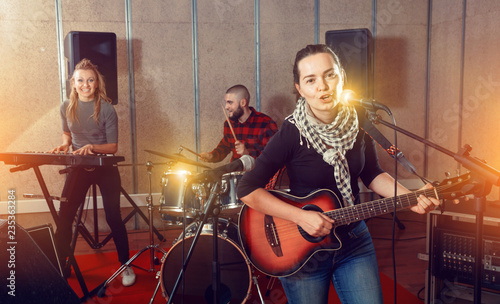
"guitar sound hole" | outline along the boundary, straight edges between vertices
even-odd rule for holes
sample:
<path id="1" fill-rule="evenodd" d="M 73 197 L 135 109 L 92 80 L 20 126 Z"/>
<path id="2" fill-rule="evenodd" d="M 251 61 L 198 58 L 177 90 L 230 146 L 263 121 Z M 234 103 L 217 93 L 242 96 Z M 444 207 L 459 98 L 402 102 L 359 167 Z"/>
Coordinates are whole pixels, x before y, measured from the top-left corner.
<path id="1" fill-rule="evenodd" d="M 326 236 L 318 237 L 314 237 L 309 234 L 303 230 L 300 226 L 297 226 L 302 237 L 306 240 L 313 243 L 318 243 L 322 241 Z M 312 210 L 320 212 L 323 212 L 323 210 L 319 207 L 315 205 L 309 204 L 304 206 L 303 205 L 302 209 L 307 210 Z"/>

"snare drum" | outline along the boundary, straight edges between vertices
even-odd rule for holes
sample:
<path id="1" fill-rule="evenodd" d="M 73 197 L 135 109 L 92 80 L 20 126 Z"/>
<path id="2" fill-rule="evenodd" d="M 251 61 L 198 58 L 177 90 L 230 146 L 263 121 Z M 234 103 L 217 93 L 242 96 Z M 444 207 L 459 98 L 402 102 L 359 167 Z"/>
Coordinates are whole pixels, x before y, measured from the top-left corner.
<path id="1" fill-rule="evenodd" d="M 187 218 L 193 218 L 200 214 L 201 210 L 201 203 L 200 201 L 193 191 L 193 184 L 188 184 L 191 174 L 189 171 L 169 171 L 163 174 L 161 182 L 162 188 L 162 193 L 160 199 L 160 206 L 159 210 L 160 214 L 165 214 L 170 216 L 183 218 L 185 213 Z"/>
<path id="2" fill-rule="evenodd" d="M 221 189 L 221 214 L 232 214 L 239 213 L 243 205 L 242 201 L 238 199 L 236 191 L 239 180 L 240 180 L 245 172 L 243 171 L 237 171 L 233 172 L 227 173 L 222 176 Z"/>
<path id="3" fill-rule="evenodd" d="M 220 295 L 221 303 L 244 303 L 250 295 L 251 287 L 251 268 L 239 246 L 238 229 L 235 224 L 225 219 L 220 218 L 218 225 L 218 259 L 220 267 Z M 212 279 L 213 225 L 212 221 L 204 226 L 195 247 L 188 265 L 184 274 L 184 293 L 181 284 L 174 296 L 173 303 L 197 303 L 212 303 Z M 200 223 L 194 222 L 186 228 L 183 247 L 182 233 L 162 261 L 160 281 L 163 295 L 168 301 L 183 264 L 183 251 L 186 257 Z"/>

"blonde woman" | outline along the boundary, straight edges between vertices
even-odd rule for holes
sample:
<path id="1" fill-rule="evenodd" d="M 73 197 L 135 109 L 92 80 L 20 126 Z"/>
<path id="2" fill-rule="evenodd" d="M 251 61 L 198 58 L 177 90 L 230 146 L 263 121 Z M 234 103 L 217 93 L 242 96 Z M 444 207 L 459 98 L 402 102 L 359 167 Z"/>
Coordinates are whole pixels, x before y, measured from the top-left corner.
<path id="1" fill-rule="evenodd" d="M 101 154 L 115 154 L 118 149 L 118 118 L 110 99 L 106 94 L 105 83 L 103 77 L 94 64 L 88 59 L 83 59 L 76 65 L 71 80 L 71 90 L 70 99 L 63 102 L 60 109 L 63 133 L 62 138 L 62 144 L 51 151 L 53 153 L 70 153 L 78 155 Z M 98 185 L 101 193 L 107 222 L 111 230 L 120 263 L 125 264 L 129 259 L 129 246 L 127 232 L 120 213 L 120 196 L 121 182 L 118 168 L 114 166 L 104 166 L 88 168 L 78 166 L 73 168 L 67 175 L 62 195 L 67 200 L 60 203 L 59 220 L 56 233 L 56 241 L 60 251 L 62 260 L 65 261 L 70 253 L 70 244 L 72 237 L 72 224 L 79 206 L 84 203 L 86 194 L 92 184 Z M 135 275 L 131 267 L 127 267 L 122 274 L 122 282 L 124 286 L 129 286 L 135 283 Z"/>

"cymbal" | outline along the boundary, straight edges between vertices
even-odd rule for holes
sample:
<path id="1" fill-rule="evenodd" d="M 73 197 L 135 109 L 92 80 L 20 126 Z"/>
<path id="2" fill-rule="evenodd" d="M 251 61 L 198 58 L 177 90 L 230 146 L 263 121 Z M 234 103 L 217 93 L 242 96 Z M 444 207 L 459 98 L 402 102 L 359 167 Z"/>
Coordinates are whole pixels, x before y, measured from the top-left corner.
<path id="1" fill-rule="evenodd" d="M 150 150 L 143 150 L 149 153 L 154 154 L 159 156 L 176 160 L 176 161 L 192 165 L 204 168 L 206 168 L 210 169 L 210 167 L 206 165 L 196 161 L 188 159 L 183 156 L 179 154 L 172 155 L 154 151 Z"/>

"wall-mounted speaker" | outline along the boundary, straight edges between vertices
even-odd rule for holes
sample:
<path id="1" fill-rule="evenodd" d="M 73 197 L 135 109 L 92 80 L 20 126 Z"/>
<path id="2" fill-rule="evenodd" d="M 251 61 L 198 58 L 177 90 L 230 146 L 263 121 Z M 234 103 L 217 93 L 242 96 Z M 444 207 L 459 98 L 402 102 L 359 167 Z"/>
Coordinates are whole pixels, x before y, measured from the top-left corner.
<path id="1" fill-rule="evenodd" d="M 349 29 L 347 30 L 337 30 L 327 31 L 325 35 L 325 43 L 338 55 L 346 73 L 346 81 L 343 88 L 353 90 L 356 94 L 358 98 L 373 98 L 373 80 L 374 76 L 373 59 L 373 42 L 371 32 L 367 29 Z"/>
<path id="2" fill-rule="evenodd" d="M 73 73 L 75 65 L 80 61 L 85 58 L 89 59 L 92 63 L 98 66 L 98 69 L 105 79 L 107 95 L 112 99 L 112 104 L 116 105 L 118 101 L 117 70 L 117 59 L 116 34 L 108 32 L 86 32 L 72 31 L 67 34 L 64 40 L 64 53 L 67 60 L 67 72 L 68 78 L 66 82 L 67 98 L 71 91 L 70 79 Z"/>

